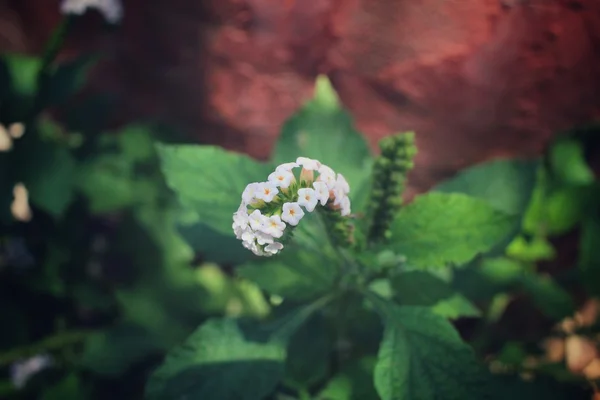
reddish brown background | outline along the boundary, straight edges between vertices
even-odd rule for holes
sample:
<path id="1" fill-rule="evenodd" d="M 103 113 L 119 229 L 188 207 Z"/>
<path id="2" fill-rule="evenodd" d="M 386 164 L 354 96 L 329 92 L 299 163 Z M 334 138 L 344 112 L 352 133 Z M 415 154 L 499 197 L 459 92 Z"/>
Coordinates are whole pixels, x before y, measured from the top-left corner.
<path id="1" fill-rule="evenodd" d="M 412 191 L 422 191 L 459 168 L 492 157 L 510 155 L 531 155 L 539 153 L 554 132 L 600 117 L 600 0 L 237 0 L 125 0 L 125 17 L 121 29 L 107 34 L 98 15 L 88 15 L 69 42 L 68 54 L 83 49 L 103 49 L 109 57 L 95 73 L 90 90 L 109 90 L 119 95 L 125 105 L 117 121 L 146 116 L 158 118 L 183 128 L 202 141 L 220 144 L 259 157 L 267 156 L 283 121 L 311 95 L 313 80 L 318 73 L 328 73 L 342 99 L 373 146 L 380 137 L 402 130 L 416 130 L 420 150 L 412 182 Z M 0 49 L 37 53 L 59 18 L 57 0 L 0 0 Z"/>

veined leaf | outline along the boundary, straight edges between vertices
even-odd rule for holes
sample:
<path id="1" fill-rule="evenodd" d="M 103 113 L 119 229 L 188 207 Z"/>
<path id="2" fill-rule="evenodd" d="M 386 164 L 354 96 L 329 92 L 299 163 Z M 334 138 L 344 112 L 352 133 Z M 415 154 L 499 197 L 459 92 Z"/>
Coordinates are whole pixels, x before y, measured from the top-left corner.
<path id="1" fill-rule="evenodd" d="M 403 208 L 393 222 L 391 228 L 392 234 L 389 247 L 394 251 L 407 257 L 408 264 L 417 267 L 442 267 L 448 264 L 462 264 L 468 262 L 479 253 L 489 250 L 496 244 L 505 239 L 512 230 L 515 218 L 495 209 L 483 200 L 460 194 L 430 193 L 416 198 L 414 202 Z"/>
<path id="2" fill-rule="evenodd" d="M 401 307 L 374 295 L 368 297 L 383 318 L 385 326 L 384 337 L 380 347 L 374 374 L 375 386 L 382 400 L 432 400 L 441 398 L 451 400 L 485 399 L 490 397 L 487 388 L 488 378 L 484 371 L 476 362 L 472 349 L 462 341 L 459 335 L 447 320 L 434 314 L 428 308 L 412 306 Z"/>
<path id="3" fill-rule="evenodd" d="M 196 212 L 203 223 L 220 232 L 229 235 L 233 235 L 232 226 L 232 215 L 239 207 L 242 193 L 247 184 L 256 181 L 265 181 L 270 171 L 269 166 L 253 160 L 246 156 L 229 152 L 215 146 L 181 145 L 166 145 L 158 144 L 158 150 L 162 163 L 162 169 L 168 184 L 175 192 L 183 205 L 190 208 Z"/>
<path id="4" fill-rule="evenodd" d="M 539 160 L 495 160 L 468 168 L 460 172 L 454 177 L 436 186 L 434 190 L 446 193 L 461 193 L 485 200 L 495 208 L 511 215 L 523 215 L 529 203 L 536 180 L 536 172 L 539 166 Z"/>
<path id="5" fill-rule="evenodd" d="M 310 101 L 284 124 L 281 136 L 277 143 L 272 159 L 277 164 L 293 161 L 299 156 L 303 156 L 317 159 L 343 175 L 348 180 L 351 190 L 350 196 L 353 201 L 353 210 L 360 209 L 366 200 L 364 188 L 371 171 L 372 157 L 368 146 L 365 140 L 353 125 L 351 117 L 343 108 L 332 86 L 326 77 L 321 76 L 317 79 L 314 98 Z"/>
<path id="6" fill-rule="evenodd" d="M 231 319 L 211 319 L 190 336 L 185 344 L 169 353 L 163 365 L 156 370 L 149 380 L 146 394 L 148 399 L 178 399 L 185 398 L 211 400 L 261 400 L 274 390 L 284 373 L 287 343 L 296 330 L 317 310 L 328 302 L 326 297 L 308 305 L 298 308 L 271 324 L 257 327 L 256 322 L 245 323 Z"/>
<path id="7" fill-rule="evenodd" d="M 428 306 L 433 313 L 447 318 L 454 319 L 462 317 L 479 317 L 480 311 L 470 301 L 444 281 L 428 272 L 422 271 L 409 271 L 394 277 L 392 283 L 394 291 L 394 298 L 400 305 L 411 306 Z"/>

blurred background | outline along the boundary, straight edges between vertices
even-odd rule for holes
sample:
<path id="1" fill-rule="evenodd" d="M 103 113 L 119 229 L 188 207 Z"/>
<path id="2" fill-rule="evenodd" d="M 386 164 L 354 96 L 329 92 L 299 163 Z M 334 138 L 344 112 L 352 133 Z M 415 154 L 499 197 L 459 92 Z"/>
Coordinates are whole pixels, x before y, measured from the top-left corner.
<path id="1" fill-rule="evenodd" d="M 112 25 L 95 8 L 70 21 L 68 31 L 53 60 L 56 65 L 42 87 L 36 75 L 48 52 L 50 39 L 64 20 L 59 0 L 0 0 L 0 119 L 15 146 L 0 159 L 2 226 L 0 234 L 0 367 L 5 372 L 0 387 L 0 398 L 87 399 L 141 399 L 146 378 L 170 348 L 181 341 L 201 322 L 211 315 L 266 315 L 270 306 L 254 285 L 231 278 L 231 267 L 238 261 L 213 231 L 191 232 L 175 228 L 182 217 L 162 179 L 152 141 L 156 140 L 212 144 L 267 160 L 285 120 L 312 96 L 316 77 L 325 73 L 374 151 L 380 138 L 399 131 L 416 130 L 418 151 L 406 198 L 427 190 L 463 168 L 498 157 L 539 157 L 557 134 L 600 119 L 600 1 L 591 0 L 122 0 L 123 18 Z M 567 232 L 555 241 L 559 261 L 546 267 L 551 272 L 577 252 L 575 233 Z M 23 371 L 48 362 L 59 366 L 34 377 L 37 381 L 15 386 L 15 367 L 28 359 Z M 544 328 L 517 317 L 519 330 Z M 194 236 L 195 247 L 185 243 L 181 236 Z M 15 197 L 25 198 L 26 207 L 14 205 Z"/>

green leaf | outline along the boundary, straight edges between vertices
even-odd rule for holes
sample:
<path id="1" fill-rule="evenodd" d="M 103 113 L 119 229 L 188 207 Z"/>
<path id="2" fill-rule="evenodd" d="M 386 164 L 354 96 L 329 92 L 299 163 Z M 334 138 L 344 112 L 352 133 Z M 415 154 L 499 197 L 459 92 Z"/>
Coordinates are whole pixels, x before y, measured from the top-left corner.
<path id="1" fill-rule="evenodd" d="M 308 390 L 313 385 L 319 382 L 329 374 L 330 365 L 329 364 L 333 348 L 333 344 L 331 339 L 328 335 L 324 319 L 321 315 L 315 315 L 297 330 L 291 338 L 288 348 L 288 353 L 286 363 L 285 382 L 290 386 L 300 389 Z"/>
<path id="2" fill-rule="evenodd" d="M 335 280 L 338 273 L 337 266 L 333 261 L 323 257 L 321 253 L 291 247 L 277 257 L 255 263 L 251 262 L 242 266 L 237 270 L 239 275 L 253 282 L 271 294 L 278 295 L 284 298 L 296 300 L 304 300 L 314 298 L 331 291 L 334 286 Z"/>
<path id="3" fill-rule="evenodd" d="M 287 342 L 297 329 L 318 309 L 327 303 L 325 298 L 311 304 L 298 308 L 268 326 L 256 326 L 256 323 L 244 323 L 230 319 L 212 319 L 205 323 L 187 339 L 184 344 L 169 353 L 163 365 L 156 370 L 149 380 L 146 393 L 148 399 L 177 399 L 186 398 L 212 400 L 261 400 L 274 390 L 284 373 Z"/>
<path id="4" fill-rule="evenodd" d="M 394 277 L 392 281 L 395 295 L 394 298 L 400 305 L 413 306 L 425 306 L 430 308 L 433 313 L 447 318 L 454 319 L 462 317 L 476 317 L 480 316 L 480 311 L 468 300 L 454 289 L 447 283 L 430 273 L 423 271 L 409 271 Z"/>
<path id="5" fill-rule="evenodd" d="M 462 341 L 459 335 L 447 320 L 434 314 L 428 308 L 411 306 L 401 307 L 371 294 L 369 298 L 382 317 L 385 325 L 384 337 L 380 347 L 374 374 L 375 386 L 382 400 L 439 399 L 452 399 L 461 400 L 489 398 L 487 390 L 487 376 L 475 359 L 472 349 Z"/>
<path id="6" fill-rule="evenodd" d="M 259 163 L 246 156 L 226 151 L 218 147 L 212 146 L 180 145 L 159 145 L 157 147 L 162 164 L 162 168 L 168 184 L 175 192 L 183 205 L 190 208 L 196 212 L 203 223 L 218 231 L 227 235 L 234 235 L 231 226 L 233 213 L 238 209 L 241 201 L 241 195 L 246 185 L 252 182 L 266 180 L 270 171 L 269 165 Z"/>
<path id="7" fill-rule="evenodd" d="M 22 180 L 29 192 L 31 203 L 56 217 L 60 217 L 72 201 L 76 167 L 76 162 L 68 149 L 55 143 L 41 141 L 37 141 L 27 148 L 27 165 L 23 166 Z"/>
<path id="8" fill-rule="evenodd" d="M 578 141 L 571 139 L 563 139 L 556 142 L 551 148 L 549 157 L 553 172 L 563 182 L 570 185 L 587 185 L 593 183 L 595 179 L 594 174 L 585 160 L 583 148 L 582 144 Z"/>
<path id="9" fill-rule="evenodd" d="M 163 349 L 156 339 L 151 333 L 138 326 L 130 324 L 120 324 L 106 331 L 95 333 L 86 340 L 81 361 L 82 366 L 98 374 L 110 377 L 117 377 L 125 373 L 128 369 L 148 356 L 161 353 Z"/>
<path id="10" fill-rule="evenodd" d="M 124 208 L 134 204 L 136 201 L 136 185 L 134 184 L 133 167 L 129 161 L 118 155 L 114 154 L 101 155 L 81 165 L 78 171 L 76 187 L 87 196 L 90 208 L 93 213 L 102 213 L 109 212 Z"/>
<path id="11" fill-rule="evenodd" d="M 579 252 L 578 268 L 580 272 L 581 279 L 588 293 L 592 296 L 600 296 L 600 252 L 598 248 L 600 241 L 600 220 L 596 217 L 587 219 L 583 224 Z"/>
<path id="12" fill-rule="evenodd" d="M 533 273 L 526 273 L 521 276 L 519 283 L 520 286 L 532 299 L 534 303 L 545 315 L 558 321 L 574 314 L 576 310 L 573 300 L 567 292 L 561 287 L 550 277 Z"/>
<path id="13" fill-rule="evenodd" d="M 514 225 L 514 218 L 490 206 L 486 201 L 461 194 L 430 193 L 418 197 L 410 204 L 402 209 L 393 222 L 391 228 L 392 234 L 389 247 L 396 252 L 407 257 L 408 264 L 417 267 L 442 267 L 450 263 L 459 265 L 469 261 L 479 253 L 487 251 L 510 234 Z"/>
<path id="14" fill-rule="evenodd" d="M 379 398 L 373 384 L 373 371 L 376 361 L 375 357 L 366 357 L 344 366 L 342 370 L 329 381 L 327 385 L 319 394 L 317 398 L 320 400 L 379 400 Z"/>
<path id="15" fill-rule="evenodd" d="M 350 115 L 343 108 L 332 86 L 326 77 L 319 76 L 316 83 L 315 97 L 307 103 L 293 116 L 284 124 L 280 138 L 276 145 L 273 157 L 274 163 L 278 164 L 293 161 L 299 156 L 303 156 L 317 159 L 340 173 L 348 180 L 351 190 L 350 196 L 353 201 L 353 210 L 359 210 L 366 201 L 365 190 L 371 171 L 372 158 L 368 145 L 365 140 L 355 128 Z"/>
<path id="16" fill-rule="evenodd" d="M 434 190 L 446 193 L 461 193 L 485 200 L 496 209 L 511 215 L 522 215 L 527 209 L 536 180 L 536 172 L 539 166 L 539 161 L 523 160 L 496 160 L 473 166 L 464 170 L 451 179 L 441 183 Z"/>
<path id="17" fill-rule="evenodd" d="M 15 93 L 22 96 L 33 96 L 37 90 L 38 83 L 37 80 L 38 74 L 41 67 L 41 59 L 39 58 L 16 54 L 9 54 L 2 57 L 9 70 L 12 81 L 12 87 Z"/>

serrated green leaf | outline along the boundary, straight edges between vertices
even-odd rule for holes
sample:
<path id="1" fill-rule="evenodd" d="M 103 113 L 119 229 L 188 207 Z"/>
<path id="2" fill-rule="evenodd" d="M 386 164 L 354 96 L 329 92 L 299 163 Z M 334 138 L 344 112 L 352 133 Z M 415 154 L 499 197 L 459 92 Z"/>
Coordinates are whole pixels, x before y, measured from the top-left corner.
<path id="1" fill-rule="evenodd" d="M 424 306 L 429 307 L 434 314 L 444 317 L 452 319 L 463 317 L 478 317 L 481 313 L 472 303 L 454 289 L 447 283 L 430 273 L 423 271 L 410 271 L 398 275 L 393 278 L 392 283 L 394 290 L 394 298 L 400 305 L 413 306 Z"/>
<path id="2" fill-rule="evenodd" d="M 304 300 L 317 297 L 332 290 L 338 273 L 337 266 L 334 262 L 323 257 L 321 253 L 295 248 L 288 248 L 278 256 L 261 262 L 251 262 L 241 266 L 238 270 L 239 275 L 253 282 L 271 294 L 275 294 L 287 299 Z"/>
<path id="3" fill-rule="evenodd" d="M 258 326 L 253 321 L 245 323 L 231 319 L 212 319 L 206 322 L 188 338 L 184 344 L 169 353 L 163 365 L 156 370 L 149 380 L 146 393 L 148 399 L 166 399 L 197 398 L 208 400 L 261 400 L 271 393 L 283 376 L 287 344 L 290 338 L 303 323 L 329 300 L 324 298 L 305 306 L 297 308 L 270 324 Z"/>
<path id="4" fill-rule="evenodd" d="M 224 400 L 260 400 L 271 392 L 283 375 L 285 356 L 285 344 L 276 341 L 272 342 L 255 341 L 248 337 L 242 328 L 236 321 L 228 319 L 211 319 L 190 336 L 184 345 L 169 353 L 165 362 L 150 378 L 146 393 L 148 399 L 171 399 L 190 398 Z"/>
<path id="5" fill-rule="evenodd" d="M 239 207 L 242 193 L 247 184 L 257 181 L 265 181 L 270 173 L 270 166 L 255 161 L 246 156 L 226 151 L 218 147 L 212 146 L 180 145 L 157 145 L 162 165 L 162 169 L 168 184 L 175 192 L 182 204 L 196 212 L 203 223 L 220 232 L 227 235 L 233 235 L 232 226 L 232 215 Z"/>
<path id="6" fill-rule="evenodd" d="M 461 171 L 454 177 L 436 186 L 433 190 L 446 193 L 461 193 L 485 200 L 495 208 L 511 215 L 522 215 L 528 206 L 536 180 L 536 172 L 539 166 L 539 160 L 496 160 L 477 165 Z"/>
<path id="7" fill-rule="evenodd" d="M 486 201 L 461 194 L 434 193 L 418 196 L 413 202 L 401 210 L 391 225 L 391 235 L 389 247 L 394 251 L 407 257 L 407 264 L 417 267 L 442 267 L 450 263 L 459 265 L 469 261 L 478 254 L 490 249 L 510 234 L 514 225 L 514 217 L 493 208 Z"/>
<path id="8" fill-rule="evenodd" d="M 366 357 L 344 366 L 344 368 L 328 382 L 327 386 L 321 391 L 317 397 L 318 400 L 378 400 L 380 399 L 375 390 L 373 383 L 373 371 L 376 361 L 375 357 Z"/>
<path id="9" fill-rule="evenodd" d="M 350 115 L 342 107 L 333 88 L 326 77 L 321 76 L 317 80 L 314 98 L 306 104 L 284 124 L 280 138 L 276 145 L 273 156 L 274 163 L 279 164 L 292 161 L 301 156 L 317 159 L 340 173 L 348 180 L 351 190 L 350 196 L 353 202 L 353 211 L 361 209 L 367 199 L 363 195 L 368 192 L 368 180 L 371 170 L 372 158 L 368 145 L 365 140 L 355 128 Z"/>
<path id="10" fill-rule="evenodd" d="M 490 398 L 487 389 L 488 377 L 475 359 L 473 350 L 462 341 L 457 332 L 447 320 L 434 314 L 425 307 L 408 306 L 402 307 L 372 295 L 368 297 L 382 317 L 385 325 L 384 337 L 380 347 L 374 373 L 375 386 L 382 400 L 442 399 L 455 400 L 481 399 Z"/>

